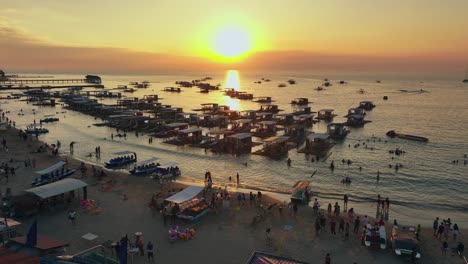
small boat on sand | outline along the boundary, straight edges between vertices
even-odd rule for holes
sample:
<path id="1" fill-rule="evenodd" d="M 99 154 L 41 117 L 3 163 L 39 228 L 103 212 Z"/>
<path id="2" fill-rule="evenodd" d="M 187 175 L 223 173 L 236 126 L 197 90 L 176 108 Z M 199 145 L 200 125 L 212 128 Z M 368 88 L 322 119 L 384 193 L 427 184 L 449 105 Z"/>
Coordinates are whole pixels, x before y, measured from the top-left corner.
<path id="1" fill-rule="evenodd" d="M 423 142 L 427 142 L 429 141 L 428 138 L 412 135 L 396 133 L 394 130 L 391 130 L 386 133 L 386 135 L 389 137 L 394 138 L 396 137 L 411 140 L 419 141 Z"/>

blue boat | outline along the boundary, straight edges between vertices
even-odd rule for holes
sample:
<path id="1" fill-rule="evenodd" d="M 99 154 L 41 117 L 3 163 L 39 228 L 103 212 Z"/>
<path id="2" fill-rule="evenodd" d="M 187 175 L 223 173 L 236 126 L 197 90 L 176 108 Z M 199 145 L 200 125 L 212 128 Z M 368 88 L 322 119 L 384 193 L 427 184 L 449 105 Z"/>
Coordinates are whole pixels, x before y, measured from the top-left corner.
<path id="1" fill-rule="evenodd" d="M 153 174 L 155 179 L 163 180 L 170 179 L 174 178 L 181 175 L 181 172 L 177 165 L 177 163 L 173 162 L 168 162 L 170 163 L 163 164 L 159 166 L 157 166 L 157 170 Z"/>
<path id="2" fill-rule="evenodd" d="M 45 169 L 35 172 L 38 174 L 40 174 L 40 176 L 35 178 L 32 182 L 31 184 L 34 188 L 35 187 L 43 185 L 60 180 L 65 179 L 65 178 L 74 174 L 76 170 L 63 167 L 67 164 L 66 163 L 62 161 L 59 162 Z"/>
<path id="3" fill-rule="evenodd" d="M 143 161 L 137 163 L 132 170 L 129 170 L 129 173 L 133 175 L 145 175 L 150 174 L 157 171 L 160 164 L 158 163 L 154 163 L 155 161 L 159 159 L 159 158 L 154 157 L 147 160 Z"/>
<path id="4" fill-rule="evenodd" d="M 105 162 L 105 166 L 108 168 L 112 168 L 121 167 L 132 163 L 137 161 L 137 156 L 135 152 L 125 151 L 121 152 L 114 153 L 114 155 L 120 155 L 120 156 L 109 160 Z"/>
<path id="5" fill-rule="evenodd" d="M 25 133 L 28 134 L 36 135 L 48 133 L 49 131 L 48 129 L 41 127 L 43 126 L 37 127 L 36 124 L 32 124 L 26 127 Z"/>
<path id="6" fill-rule="evenodd" d="M 43 123 L 55 122 L 59 121 L 59 118 L 58 118 L 48 117 L 50 118 L 41 119 L 40 122 Z"/>

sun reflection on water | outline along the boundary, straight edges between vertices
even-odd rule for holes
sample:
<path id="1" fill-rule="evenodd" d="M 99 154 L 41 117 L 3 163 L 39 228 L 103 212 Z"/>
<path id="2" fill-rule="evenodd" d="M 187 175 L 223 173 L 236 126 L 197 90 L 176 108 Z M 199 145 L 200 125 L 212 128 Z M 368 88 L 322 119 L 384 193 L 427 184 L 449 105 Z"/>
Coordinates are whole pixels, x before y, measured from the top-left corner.
<path id="1" fill-rule="evenodd" d="M 225 81 L 224 86 L 226 89 L 231 88 L 235 89 L 237 91 L 241 90 L 240 89 L 240 85 L 239 72 L 236 70 L 228 70 L 226 73 Z M 240 99 L 232 98 L 229 96 L 224 95 L 224 104 L 230 107 L 231 110 L 241 110 L 242 107 L 239 100 Z"/>
<path id="2" fill-rule="evenodd" d="M 237 70 L 229 70 L 226 72 L 225 83 L 224 87 L 227 88 L 234 88 L 234 89 L 239 91 L 240 89 L 240 83 L 239 74 Z"/>

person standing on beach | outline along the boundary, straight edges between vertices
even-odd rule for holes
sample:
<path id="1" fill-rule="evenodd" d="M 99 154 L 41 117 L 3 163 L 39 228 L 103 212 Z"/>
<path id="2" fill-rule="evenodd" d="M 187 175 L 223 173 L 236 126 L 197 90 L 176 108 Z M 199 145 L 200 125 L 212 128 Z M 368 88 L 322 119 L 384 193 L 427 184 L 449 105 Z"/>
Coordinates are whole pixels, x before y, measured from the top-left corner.
<path id="1" fill-rule="evenodd" d="M 347 211 L 348 197 L 346 193 L 344 196 L 344 212 L 346 212 Z"/>
<path id="2" fill-rule="evenodd" d="M 459 233 L 459 228 L 457 224 L 455 223 L 453 227 L 453 240 L 456 241 L 457 239 L 457 237 Z"/>
<path id="3" fill-rule="evenodd" d="M 149 241 L 146 248 L 147 252 L 148 262 L 149 262 L 153 263 L 154 261 L 154 257 L 153 253 L 154 247 L 151 241 Z"/>
<path id="4" fill-rule="evenodd" d="M 439 240 L 441 240 L 443 232 L 444 232 L 444 227 L 443 223 L 440 223 L 439 227 L 438 228 L 437 237 L 438 235 Z"/>
<path id="5" fill-rule="evenodd" d="M 336 235 L 336 223 L 334 219 L 335 218 L 331 218 L 330 222 L 330 226 L 331 234 Z"/>
<path id="6" fill-rule="evenodd" d="M 360 225 L 360 221 L 359 216 L 357 216 L 355 221 L 354 222 L 354 233 L 358 233 Z"/>
<path id="7" fill-rule="evenodd" d="M 377 201 L 377 212 L 379 212 L 380 208 L 381 198 L 380 194 L 378 194 Z"/>
<path id="8" fill-rule="evenodd" d="M 345 227 L 345 236 L 344 240 L 348 240 L 349 236 L 349 232 L 350 226 L 348 222 L 346 222 Z"/>
<path id="9" fill-rule="evenodd" d="M 240 177 L 238 172 L 236 175 L 237 186 L 239 186 L 240 181 Z"/>
<path id="10" fill-rule="evenodd" d="M 434 229 L 433 236 L 435 237 L 437 236 L 437 232 L 439 224 L 439 217 L 438 217 L 434 220 L 433 225 L 433 231 Z"/>
<path id="11" fill-rule="evenodd" d="M 340 233 L 344 232 L 345 222 L 343 218 L 340 218 L 339 223 L 339 231 Z"/>
<path id="12" fill-rule="evenodd" d="M 291 160 L 289 157 L 287 161 L 287 166 L 290 167 L 291 167 Z"/>
<path id="13" fill-rule="evenodd" d="M 315 226 L 316 236 L 319 236 L 321 227 L 319 217 L 317 217 L 315 222 Z"/>
<path id="14" fill-rule="evenodd" d="M 332 207 L 331 203 L 329 203 L 328 208 L 328 216 L 331 216 L 332 212 Z"/>
<path id="15" fill-rule="evenodd" d="M 419 242 L 420 238 L 419 237 L 421 233 L 421 226 L 422 225 L 418 224 L 415 234 L 416 236 L 416 238 Z"/>
<path id="16" fill-rule="evenodd" d="M 386 210 L 387 216 L 389 212 L 389 210 L 390 202 L 388 196 L 385 200 Z"/>
<path id="17" fill-rule="evenodd" d="M 71 210 L 70 212 L 69 210 L 68 218 L 72 224 L 74 226 L 75 226 L 76 214 L 77 213 L 73 210 Z"/>

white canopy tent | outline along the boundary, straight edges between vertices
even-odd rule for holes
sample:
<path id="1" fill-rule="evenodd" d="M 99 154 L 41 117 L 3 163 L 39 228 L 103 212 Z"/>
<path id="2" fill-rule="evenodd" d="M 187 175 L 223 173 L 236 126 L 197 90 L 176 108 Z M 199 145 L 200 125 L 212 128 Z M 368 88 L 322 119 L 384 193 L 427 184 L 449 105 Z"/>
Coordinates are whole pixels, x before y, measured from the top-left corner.
<path id="1" fill-rule="evenodd" d="M 190 186 L 166 199 L 166 201 L 172 202 L 175 203 L 182 203 L 187 201 L 193 198 L 199 194 L 204 188 L 205 187 L 195 186 Z"/>
<path id="2" fill-rule="evenodd" d="M 39 197 L 43 199 L 55 196 L 60 194 L 65 193 L 79 189 L 88 186 L 88 184 L 80 180 L 75 179 L 71 178 L 61 180 L 41 186 L 25 190 L 27 192 L 32 193 Z"/>
<path id="3" fill-rule="evenodd" d="M 62 161 L 59 161 L 59 162 L 45 169 L 38 171 L 35 172 L 38 174 L 46 174 L 56 170 L 60 168 L 65 165 L 66 165 L 66 162 Z"/>

